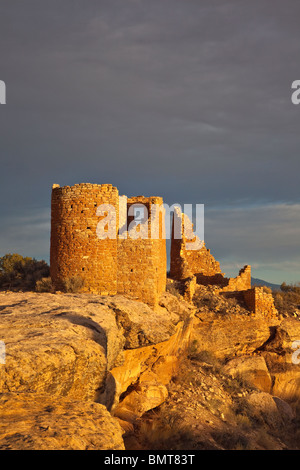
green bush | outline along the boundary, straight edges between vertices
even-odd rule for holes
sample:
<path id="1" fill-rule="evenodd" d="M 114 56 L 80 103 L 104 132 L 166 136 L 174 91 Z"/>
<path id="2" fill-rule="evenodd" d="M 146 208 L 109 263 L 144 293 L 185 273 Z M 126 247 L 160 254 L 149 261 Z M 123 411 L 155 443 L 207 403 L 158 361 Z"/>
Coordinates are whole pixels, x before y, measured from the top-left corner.
<path id="1" fill-rule="evenodd" d="M 0 258 L 0 288 L 4 289 L 21 290 L 34 290 L 36 286 L 36 282 L 45 277 L 48 277 L 50 273 L 50 269 L 47 263 L 43 260 L 39 261 L 29 257 L 24 257 L 18 254 L 7 254 Z"/>

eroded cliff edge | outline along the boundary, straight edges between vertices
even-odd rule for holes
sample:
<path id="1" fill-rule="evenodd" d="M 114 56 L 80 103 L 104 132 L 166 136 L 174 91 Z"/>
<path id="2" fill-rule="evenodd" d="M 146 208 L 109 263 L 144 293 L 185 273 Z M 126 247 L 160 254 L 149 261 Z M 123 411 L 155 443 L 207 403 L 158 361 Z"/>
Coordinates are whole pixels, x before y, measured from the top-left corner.
<path id="1" fill-rule="evenodd" d="M 175 370 L 179 355 L 188 343 L 192 327 L 194 308 L 166 293 L 162 305 L 153 310 L 145 304 L 119 296 L 108 297 L 86 294 L 11 293 L 0 293 L 0 337 L 5 345 L 5 364 L 0 365 L 1 418 L 0 431 L 0 448 L 31 448 L 120 449 L 124 448 L 122 437 L 126 428 L 135 418 L 163 402 L 167 394 L 166 386 Z M 67 422 L 63 428 L 53 424 L 66 413 Z M 95 438 L 90 431 L 90 423 L 95 418 L 93 428 L 98 430 Z M 105 423 L 100 431 L 97 420 Z M 106 440 L 106 435 L 115 437 Z M 43 424 L 39 425 L 42 416 Z"/>
<path id="2" fill-rule="evenodd" d="M 0 293 L 0 338 L 5 344 L 5 364 L 0 364 L 0 449 L 124 449 L 124 434 L 131 431 L 136 420 L 165 401 L 168 395 L 168 387 L 186 350 L 197 344 L 198 350 L 213 354 L 224 362 L 224 373 L 246 377 L 261 393 L 278 396 L 292 404 L 300 401 L 299 382 L 300 378 L 299 365 L 291 364 L 291 343 L 300 336 L 300 322 L 296 319 L 270 318 L 251 314 L 236 303 L 233 307 L 222 297 L 208 291 L 204 295 L 212 294 L 212 301 L 208 307 L 203 296 L 200 303 L 186 302 L 180 297 L 167 292 L 161 297 L 160 304 L 155 310 L 143 303 L 120 296 L 101 296 L 88 294 Z"/>

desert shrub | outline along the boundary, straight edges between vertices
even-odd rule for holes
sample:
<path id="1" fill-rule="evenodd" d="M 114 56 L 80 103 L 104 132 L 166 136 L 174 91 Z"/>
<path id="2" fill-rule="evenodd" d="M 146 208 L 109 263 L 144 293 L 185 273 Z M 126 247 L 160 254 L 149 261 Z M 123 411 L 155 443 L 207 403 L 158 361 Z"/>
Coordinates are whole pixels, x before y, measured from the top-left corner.
<path id="1" fill-rule="evenodd" d="M 300 287 L 299 283 L 288 285 L 284 283 L 281 286 L 281 292 L 276 292 L 273 294 L 274 304 L 280 314 L 287 315 L 293 315 L 296 311 L 300 309 Z"/>
<path id="2" fill-rule="evenodd" d="M 275 292 L 273 295 L 274 302 L 275 306 L 278 310 L 280 310 L 282 309 L 284 305 L 283 294 L 278 292 Z"/>
<path id="3" fill-rule="evenodd" d="M 270 435 L 268 434 L 267 430 L 262 427 L 261 427 L 258 432 L 258 434 L 256 438 L 256 440 L 259 446 L 263 447 L 263 449 L 268 450 L 274 450 L 274 441 Z"/>
<path id="4" fill-rule="evenodd" d="M 36 291 L 41 293 L 44 292 L 51 292 L 53 291 L 53 287 L 51 277 L 44 277 L 36 282 Z"/>
<path id="5" fill-rule="evenodd" d="M 62 290 L 67 293 L 76 293 L 80 292 L 84 285 L 84 279 L 80 276 L 74 276 L 66 278 L 65 278 L 62 283 Z"/>
<path id="6" fill-rule="evenodd" d="M 194 373 L 193 365 L 199 363 L 200 367 L 209 368 L 210 371 L 217 374 L 221 371 L 222 366 L 222 362 L 210 351 L 198 350 L 198 343 L 195 339 L 187 349 L 181 356 L 179 360 L 179 366 L 176 374 L 172 379 L 174 383 L 179 383 L 182 385 L 184 384 L 188 386 L 192 383 L 195 386 L 201 385 L 201 376 Z"/>
<path id="7" fill-rule="evenodd" d="M 196 339 L 194 339 L 189 345 L 187 350 L 187 354 L 190 359 L 193 359 L 199 352 L 199 341 Z"/>
<path id="8" fill-rule="evenodd" d="M 48 277 L 50 273 L 49 265 L 43 260 L 39 261 L 29 257 L 24 257 L 18 254 L 7 254 L 0 258 L 0 288 L 4 289 L 23 290 L 35 290 L 36 282 L 44 277 Z"/>
<path id="9" fill-rule="evenodd" d="M 226 380 L 223 385 L 225 391 L 230 394 L 233 395 L 240 393 L 243 391 L 250 391 L 255 390 L 255 386 L 250 383 L 247 380 L 242 374 L 236 374 L 234 377 L 230 375 L 225 374 Z M 250 406 L 247 401 L 244 397 L 241 397 L 235 401 L 235 414 L 247 415 L 252 412 Z"/>
<path id="10" fill-rule="evenodd" d="M 241 385 L 239 381 L 231 376 L 228 376 L 226 381 L 223 386 L 225 391 L 231 394 L 240 393 L 241 389 Z"/>
<path id="11" fill-rule="evenodd" d="M 252 423 L 251 419 L 247 416 L 243 414 L 237 414 L 235 417 L 235 419 L 237 426 L 246 431 L 251 429 L 253 424 Z"/>
<path id="12" fill-rule="evenodd" d="M 220 362 L 216 357 L 213 352 L 206 350 L 199 350 L 199 348 L 197 348 L 193 347 L 193 349 L 189 351 L 188 355 L 189 359 L 202 363 L 205 363 L 213 366 L 217 366 L 220 365 Z"/>
<path id="13" fill-rule="evenodd" d="M 244 435 L 238 432 L 233 430 L 234 431 L 214 431 L 212 434 L 213 439 L 226 450 L 246 450 L 250 449 L 250 440 Z"/>
<path id="14" fill-rule="evenodd" d="M 212 294 L 208 294 L 200 298 L 196 299 L 196 305 L 199 306 L 204 306 L 213 311 L 219 306 L 220 301 L 218 297 L 216 295 Z"/>
<path id="15" fill-rule="evenodd" d="M 218 398 L 215 397 L 211 397 L 207 399 L 206 398 L 205 405 L 211 412 L 215 413 L 220 411 L 222 405 L 222 401 Z"/>
<path id="16" fill-rule="evenodd" d="M 293 283 L 288 285 L 284 282 L 283 282 L 280 287 L 280 288 L 282 292 L 294 292 L 298 294 L 300 294 L 300 283 Z"/>
<path id="17" fill-rule="evenodd" d="M 259 427 L 265 424 L 265 422 L 263 416 L 259 414 L 254 406 L 250 403 L 249 402 L 247 398 L 248 397 L 241 397 L 235 398 L 235 400 L 233 409 L 234 411 L 236 416 L 240 415 L 241 416 L 246 416 L 249 420 L 253 428 L 254 427 Z M 244 389 L 248 388 L 246 383 L 246 386 L 240 385 L 240 392 L 243 387 Z"/>
<path id="18" fill-rule="evenodd" d="M 175 410 L 170 409 L 165 403 L 155 410 L 152 410 L 145 415 L 143 420 L 140 421 L 138 427 L 138 437 L 144 448 L 155 450 L 183 450 L 197 447 L 201 449 L 201 444 L 196 441 L 192 429 L 182 423 L 182 414 Z"/>
<path id="19" fill-rule="evenodd" d="M 208 350 L 203 350 L 197 339 L 194 339 L 190 344 L 186 352 L 186 362 L 190 361 L 194 363 L 199 363 L 202 365 L 207 365 L 211 366 L 213 371 L 217 374 L 222 366 L 222 360 L 217 357 L 212 351 Z"/>
<path id="20" fill-rule="evenodd" d="M 16 264 L 20 262 L 24 263 L 28 262 L 32 260 L 32 258 L 28 257 L 23 257 L 23 256 L 16 253 L 12 254 L 9 253 L 0 258 L 0 272 L 1 274 L 5 274 L 12 273 L 14 270 Z"/>
<path id="21" fill-rule="evenodd" d="M 217 312 L 216 313 L 220 314 L 225 315 L 231 312 L 231 311 L 235 311 L 236 308 L 239 304 L 237 299 L 233 297 L 227 297 L 229 298 L 224 298 L 224 303 L 220 305 Z"/>

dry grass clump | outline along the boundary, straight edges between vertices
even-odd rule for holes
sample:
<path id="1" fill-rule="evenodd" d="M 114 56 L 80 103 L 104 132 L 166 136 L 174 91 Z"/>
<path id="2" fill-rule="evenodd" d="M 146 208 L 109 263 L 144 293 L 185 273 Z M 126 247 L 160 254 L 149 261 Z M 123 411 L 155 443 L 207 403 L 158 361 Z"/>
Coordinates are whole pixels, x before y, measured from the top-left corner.
<path id="1" fill-rule="evenodd" d="M 168 285 L 166 289 L 167 291 L 168 292 L 173 295 L 179 299 L 181 298 L 181 297 L 180 293 L 178 289 L 175 285 L 171 284 L 172 285 Z"/>
<path id="2" fill-rule="evenodd" d="M 149 419 L 144 416 L 139 426 L 139 438 L 144 448 L 154 450 L 183 450 L 189 448 L 194 439 L 192 431 L 186 426 L 182 425 L 182 418 L 181 414 L 173 410 L 164 404 L 157 409 L 147 413 Z"/>
<path id="3" fill-rule="evenodd" d="M 43 278 L 37 281 L 36 284 L 35 290 L 38 292 L 42 293 L 49 292 L 53 292 L 53 287 L 51 277 L 43 277 Z"/>
<path id="4" fill-rule="evenodd" d="M 85 284 L 84 279 L 80 276 L 74 276 L 66 278 L 65 278 L 62 283 L 62 290 L 67 293 L 77 293 L 81 291 Z"/>

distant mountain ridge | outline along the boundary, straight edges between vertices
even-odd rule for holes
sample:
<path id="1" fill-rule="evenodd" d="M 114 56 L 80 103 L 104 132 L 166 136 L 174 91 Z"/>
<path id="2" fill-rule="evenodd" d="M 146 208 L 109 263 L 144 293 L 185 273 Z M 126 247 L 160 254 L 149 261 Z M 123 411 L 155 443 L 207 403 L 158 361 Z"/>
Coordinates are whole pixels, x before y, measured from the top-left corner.
<path id="1" fill-rule="evenodd" d="M 281 285 L 277 284 L 270 283 L 266 281 L 260 279 L 254 278 L 251 277 L 251 283 L 252 287 L 257 286 L 266 286 L 272 289 L 273 290 L 280 290 L 280 286 Z"/>

